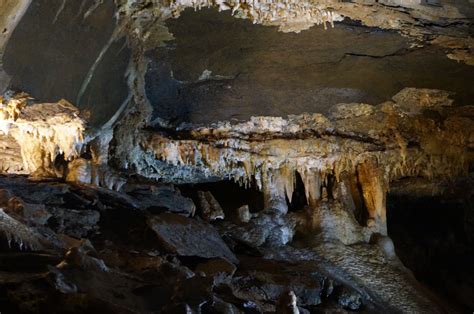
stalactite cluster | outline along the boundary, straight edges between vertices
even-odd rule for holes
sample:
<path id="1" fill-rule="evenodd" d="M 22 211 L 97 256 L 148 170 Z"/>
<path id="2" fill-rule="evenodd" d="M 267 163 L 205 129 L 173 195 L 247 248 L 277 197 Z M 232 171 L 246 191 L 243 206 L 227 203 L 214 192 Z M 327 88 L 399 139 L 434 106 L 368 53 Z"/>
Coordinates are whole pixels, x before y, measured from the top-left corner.
<path id="1" fill-rule="evenodd" d="M 176 0 L 169 3 L 174 17 L 178 17 L 181 11 L 188 7 L 198 10 L 204 7 L 217 7 L 220 11 L 231 10 L 233 15 L 242 18 L 248 18 L 255 24 L 282 24 L 281 30 L 286 31 L 294 31 L 299 32 L 300 30 L 308 28 L 315 24 L 318 25 L 322 24 L 326 30 L 328 24 L 334 27 L 334 21 L 342 19 L 339 15 L 331 11 L 326 5 L 315 3 L 312 1 L 275 0 L 263 1 L 257 0 L 253 1 L 239 0 L 224 1 L 220 0 Z"/>
<path id="2" fill-rule="evenodd" d="M 294 116 L 287 119 L 270 117 L 256 117 L 248 122 L 231 126 L 225 123 L 186 131 L 182 129 L 175 136 L 143 131 L 141 146 L 157 158 L 182 169 L 183 177 L 189 167 L 198 169 L 204 176 L 230 178 L 246 187 L 253 185 L 264 192 L 267 206 L 283 213 L 287 211 L 285 198 L 291 200 L 294 191 L 296 174 L 300 176 L 304 184 L 306 198 L 309 204 L 316 205 L 332 189 L 330 181 L 341 182 L 345 176 L 355 177 L 362 190 L 362 197 L 369 214 L 368 224 L 374 224 L 377 230 L 384 233 L 385 228 L 385 198 L 390 182 L 406 177 L 442 178 L 452 178 L 466 173 L 472 158 L 464 149 L 473 145 L 472 123 L 450 114 L 448 94 L 436 91 L 407 89 L 395 96 L 399 103 L 389 103 L 367 110 L 367 105 L 352 105 L 352 112 L 347 112 L 346 107 L 338 105 L 331 117 L 345 117 L 331 120 L 319 114 Z M 423 107 L 438 110 L 449 117 L 441 128 L 422 114 Z M 425 99 L 418 112 L 414 113 L 405 110 L 416 110 L 403 95 Z M 147 167 L 142 173 L 138 167 L 143 176 L 154 176 L 154 171 Z M 459 119 L 468 124 L 461 127 L 451 123 Z"/>
<path id="3" fill-rule="evenodd" d="M 13 96 L 2 103 L 0 108 L 2 131 L 4 136 L 12 136 L 21 148 L 21 154 L 23 162 L 23 168 L 26 172 L 33 173 L 37 171 L 44 172 L 53 174 L 54 165 L 53 164 L 57 156 L 62 155 L 65 160 L 71 160 L 79 156 L 84 142 L 85 121 L 79 117 L 79 111 L 72 105 L 66 101 L 61 101 L 57 103 L 45 103 L 29 105 L 27 103 L 28 98 L 25 95 L 21 94 L 17 96 Z"/>

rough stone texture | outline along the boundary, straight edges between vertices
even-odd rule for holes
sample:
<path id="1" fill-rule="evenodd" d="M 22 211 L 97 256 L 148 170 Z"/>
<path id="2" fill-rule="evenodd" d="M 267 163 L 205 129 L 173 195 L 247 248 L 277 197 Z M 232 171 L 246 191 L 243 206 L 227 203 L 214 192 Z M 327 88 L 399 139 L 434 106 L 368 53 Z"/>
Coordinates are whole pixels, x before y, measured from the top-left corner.
<path id="1" fill-rule="evenodd" d="M 114 17 L 116 9 L 112 0 L 97 2 L 92 0 L 80 1 L 60 1 L 34 0 L 10 37 L 3 56 L 3 67 L 12 78 L 11 87 L 28 92 L 34 97 L 44 102 L 54 102 L 65 99 L 76 105 L 81 109 L 90 112 L 90 120 L 93 126 L 99 127 L 110 119 L 128 96 L 125 74 L 130 55 L 125 39 L 117 35 L 117 23 Z"/>
<path id="2" fill-rule="evenodd" d="M 401 109 L 408 113 L 420 113 L 424 110 L 439 110 L 444 107 L 448 107 L 452 106 L 453 102 L 449 97 L 449 92 L 436 90 L 422 89 L 409 88 L 405 88 L 393 97 L 393 99 Z"/>
<path id="3" fill-rule="evenodd" d="M 1 148 L 0 166 L 1 172 L 6 173 L 24 173 L 24 166 L 22 157 L 21 152 L 21 148 L 15 139 L 10 135 L 0 134 L 0 150 Z"/>
<path id="4" fill-rule="evenodd" d="M 249 222 L 251 218 L 251 214 L 249 210 L 249 206 L 247 205 L 243 205 L 236 210 L 237 212 L 237 217 L 238 221 L 245 223 Z"/>
<path id="5" fill-rule="evenodd" d="M 346 246 L 337 242 L 318 243 L 310 250 L 303 250 L 287 247 L 282 249 L 275 253 L 269 253 L 266 258 L 284 261 L 299 260 L 316 263 L 324 270 L 336 276 L 338 281 L 347 283 L 351 282 L 350 287 L 358 292 L 363 299 L 368 298 L 380 306 L 385 307 L 387 311 L 443 313 L 442 305 L 434 301 L 435 297 L 417 282 L 413 276 L 399 261 L 389 262 L 381 251 L 367 244 L 362 244 L 351 246 Z"/>
<path id="6" fill-rule="evenodd" d="M 81 301 L 77 312 L 98 311 L 109 313 L 120 310 L 146 312 L 185 307 L 205 312 L 222 308 L 242 311 L 271 312 L 275 310 L 282 294 L 289 290 L 295 293 L 297 305 L 302 314 L 307 309 L 314 311 L 334 311 L 363 309 L 370 312 L 387 312 L 401 310 L 408 312 L 438 312 L 446 304 L 436 305 L 432 300 L 433 296 L 420 286 L 396 257 L 387 255 L 387 239 L 382 237 L 373 244 L 361 243 L 348 246 L 330 239 L 323 241 L 310 230 L 305 238 L 301 238 L 283 247 L 273 248 L 269 246 L 252 251 L 233 245 L 232 250 L 239 254 L 240 264 L 234 265 L 226 259 L 182 255 L 157 250 L 156 237 L 143 236 L 148 214 L 135 208 L 132 198 L 126 199 L 123 194 L 92 187 L 80 186 L 50 181 L 30 181 L 23 177 L 1 177 L 0 207 L 22 203 L 15 211 L 13 207 L 6 208 L 9 214 L 2 211 L 0 226 L 2 233 L 12 232 L 11 247 L 5 247 L 0 240 L 0 286 L 6 297 L 0 296 L 0 306 L 13 312 L 29 312 L 34 308 L 50 312 L 67 308 L 71 309 Z M 80 241 L 55 233 L 44 221 L 43 209 L 62 208 L 55 213 L 59 215 L 91 210 L 101 211 L 100 234 L 87 234 L 91 241 Z M 173 217 L 170 222 L 175 231 L 167 233 L 180 236 L 181 245 L 195 247 L 196 240 L 210 236 L 209 226 L 201 221 L 170 213 L 163 216 Z M 205 235 L 189 232 L 183 236 L 175 222 L 182 220 L 200 227 L 204 224 Z M 45 236 L 61 245 L 48 245 L 48 252 L 36 251 L 52 241 L 46 241 Z M 216 256 L 229 251 L 213 244 L 213 249 L 219 248 Z M 29 295 L 30 302 L 24 303 L 24 295 Z M 212 251 L 206 246 L 206 252 Z"/>
<path id="7" fill-rule="evenodd" d="M 237 259 L 220 237 L 216 230 L 210 225 L 204 222 L 183 217 L 178 215 L 170 214 L 161 214 L 149 219 L 148 224 L 155 233 L 164 247 L 168 250 L 182 256 L 197 256 L 207 258 L 223 257 L 234 263 L 238 262 Z"/>
<path id="8" fill-rule="evenodd" d="M 373 105 L 388 100 L 404 87 L 426 87 L 456 92 L 458 103 L 469 105 L 474 95 L 469 83 L 474 80 L 474 72 L 471 67 L 448 60 L 441 49 L 435 47 L 411 48 L 408 40 L 394 32 L 383 32 L 378 29 L 342 23 L 327 31 L 320 28 L 312 28 L 300 34 L 283 34 L 274 28 L 252 25 L 249 21 L 234 19 L 227 14 L 209 10 L 195 12 L 187 11 L 177 20 L 171 20 L 167 23 L 176 40 L 168 43 L 169 48 L 162 48 L 148 55 L 151 60 L 146 77 L 147 96 L 154 109 L 154 116 L 174 123 L 185 122 L 198 124 L 237 119 L 244 120 L 260 115 L 285 117 L 290 114 L 313 112 L 327 113 L 330 107 L 339 103 L 368 103 Z M 208 70 L 210 74 L 202 76 Z"/>
<path id="9" fill-rule="evenodd" d="M 218 202 L 214 197 L 211 192 L 207 191 L 204 192 L 199 190 L 198 195 L 199 205 L 201 216 L 207 221 L 213 221 L 219 219 L 225 219 L 225 214 L 221 206 Z"/>
<path id="10" fill-rule="evenodd" d="M 216 284 L 223 282 L 227 279 L 233 276 L 236 270 L 236 266 L 231 263 L 225 259 L 214 259 L 198 265 L 195 270 L 197 273 L 200 272 L 204 273 L 208 277 L 213 277 Z"/>
<path id="11" fill-rule="evenodd" d="M 31 173 L 47 173 L 54 174 L 55 170 L 53 165 L 57 156 L 62 155 L 63 160 L 71 160 L 79 156 L 82 147 L 86 122 L 80 118 L 78 110 L 66 101 L 62 100 L 57 103 L 51 103 L 31 104 L 28 95 L 20 93 L 6 99 L 0 98 L 0 132 L 2 137 L 8 139 L 10 135 L 14 138 L 20 148 L 23 163 L 23 167 L 10 164 L 14 159 L 7 155 L 15 152 L 10 150 L 10 146 L 3 147 L 7 154 L 4 167 L 8 168 L 7 172 L 12 173 L 24 171 Z"/>
<path id="12" fill-rule="evenodd" d="M 149 211 L 153 213 L 158 213 L 162 211 L 166 211 L 187 216 L 195 215 L 196 207 L 192 200 L 181 195 L 178 189 L 171 185 L 162 185 L 164 186 L 155 187 L 141 186 L 128 188 L 127 193 L 137 199 L 141 208 Z"/>
<path id="13" fill-rule="evenodd" d="M 55 225 L 53 229 L 58 233 L 62 233 L 78 238 L 82 238 L 86 236 L 92 232 L 98 229 L 97 225 L 99 222 L 100 217 L 100 213 L 96 211 L 92 210 L 83 210 L 79 211 L 71 209 L 63 209 L 52 209 L 51 212 L 52 217 L 54 217 L 51 224 Z"/>
<path id="14" fill-rule="evenodd" d="M 263 245 L 273 247 L 278 247 L 283 246 L 292 241 L 294 233 L 294 225 L 291 220 L 284 216 L 276 215 L 271 209 L 266 212 L 259 213 L 247 223 L 240 225 L 226 222 L 224 225 L 224 232 L 237 241 L 244 243 L 249 246 L 254 247 L 258 247 Z"/>

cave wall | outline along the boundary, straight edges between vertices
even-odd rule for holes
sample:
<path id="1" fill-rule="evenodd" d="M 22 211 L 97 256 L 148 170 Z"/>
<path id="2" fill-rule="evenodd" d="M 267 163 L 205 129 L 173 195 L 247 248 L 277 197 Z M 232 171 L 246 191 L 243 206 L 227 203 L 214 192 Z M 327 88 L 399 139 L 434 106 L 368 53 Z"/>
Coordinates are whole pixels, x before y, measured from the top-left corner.
<path id="1" fill-rule="evenodd" d="M 28 92 L 37 99 L 46 102 L 55 102 L 63 98 L 77 105 L 81 110 L 89 112 L 91 126 L 100 126 L 110 119 L 127 97 L 128 93 L 126 71 L 129 64 L 130 52 L 126 40 L 118 30 L 119 27 L 116 20 L 116 6 L 112 0 L 102 1 L 56 1 L 34 0 L 11 35 L 3 55 L 3 66 L 7 74 L 11 77 L 10 88 Z"/>

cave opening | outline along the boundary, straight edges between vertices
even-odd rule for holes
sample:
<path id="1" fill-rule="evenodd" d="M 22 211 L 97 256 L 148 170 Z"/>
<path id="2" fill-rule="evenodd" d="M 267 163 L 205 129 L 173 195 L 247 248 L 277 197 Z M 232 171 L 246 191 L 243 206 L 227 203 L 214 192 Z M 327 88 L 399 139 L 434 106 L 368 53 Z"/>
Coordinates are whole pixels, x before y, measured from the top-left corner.
<path id="1" fill-rule="evenodd" d="M 264 197 L 262 192 L 257 189 L 254 184 L 247 188 L 232 180 L 223 180 L 224 181 L 194 184 L 187 184 L 179 185 L 179 188 L 184 195 L 191 198 L 197 203 L 198 203 L 199 198 L 197 194 L 200 191 L 209 191 L 216 199 L 223 209 L 226 214 L 233 215 L 239 207 L 246 206 L 247 204 L 251 213 L 256 213 L 264 209 Z"/>
<path id="2" fill-rule="evenodd" d="M 305 188 L 304 183 L 300 174 L 296 170 L 295 175 L 295 181 L 293 195 L 292 193 L 291 199 L 286 198 L 289 212 L 290 211 L 295 211 L 302 210 L 308 205 L 308 201 L 306 196 L 306 192 Z"/>

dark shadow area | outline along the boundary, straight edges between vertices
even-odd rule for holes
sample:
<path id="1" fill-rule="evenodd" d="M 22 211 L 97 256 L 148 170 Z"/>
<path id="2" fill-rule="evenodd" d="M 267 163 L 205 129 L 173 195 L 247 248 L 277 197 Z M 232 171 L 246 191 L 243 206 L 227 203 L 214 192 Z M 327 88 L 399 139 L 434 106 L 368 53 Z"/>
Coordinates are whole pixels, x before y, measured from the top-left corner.
<path id="1" fill-rule="evenodd" d="M 450 194 L 442 196 L 423 196 L 417 197 L 415 193 L 411 195 L 389 195 L 387 215 L 389 236 L 393 239 L 396 248 L 397 254 L 402 261 L 414 274 L 417 279 L 431 288 L 440 295 L 445 297 L 447 301 L 463 309 L 463 311 L 470 312 L 474 309 L 474 267 L 474 198 L 467 193 L 460 194 Z"/>
<path id="2" fill-rule="evenodd" d="M 229 180 L 230 181 L 223 181 L 210 183 L 198 184 L 180 185 L 179 188 L 182 194 L 193 199 L 196 204 L 197 202 L 197 191 L 210 191 L 226 213 L 235 213 L 236 209 L 244 205 L 248 205 L 251 212 L 257 212 L 264 209 L 263 200 L 263 194 L 255 188 L 246 188 L 239 185 L 239 184 Z"/>
<path id="3" fill-rule="evenodd" d="M 291 201 L 287 199 L 287 202 L 289 211 L 296 211 L 304 209 L 304 207 L 308 205 L 308 202 L 306 196 L 304 183 L 302 179 L 300 174 L 297 171 L 295 174 L 295 186 L 291 199 Z"/>

